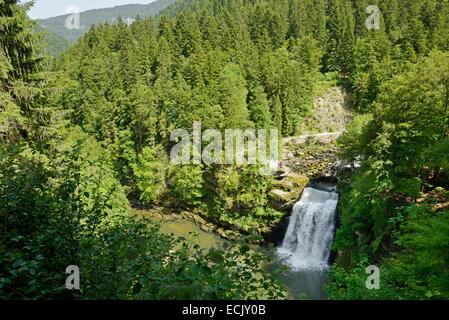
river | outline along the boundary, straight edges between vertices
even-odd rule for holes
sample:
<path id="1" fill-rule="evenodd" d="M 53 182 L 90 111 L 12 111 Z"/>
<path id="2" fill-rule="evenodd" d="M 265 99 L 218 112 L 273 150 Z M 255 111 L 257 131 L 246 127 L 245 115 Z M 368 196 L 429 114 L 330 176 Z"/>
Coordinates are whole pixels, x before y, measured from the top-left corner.
<path id="1" fill-rule="evenodd" d="M 329 260 L 330 249 L 334 234 L 336 209 L 338 201 L 338 195 L 335 191 L 335 186 L 323 185 L 317 185 L 305 189 L 300 200 L 294 207 L 282 245 L 275 250 L 253 246 L 251 250 L 262 250 L 276 262 L 266 265 L 265 269 L 267 273 L 275 274 L 278 278 L 288 289 L 288 299 L 302 299 L 321 300 L 325 299 L 324 284 L 325 286 Z M 168 220 L 144 211 L 136 211 L 137 215 L 150 217 L 152 221 L 160 224 L 162 233 L 171 234 L 177 237 L 189 238 L 196 233 L 198 243 L 202 248 L 207 249 L 214 247 L 225 247 L 229 242 L 215 234 L 206 232 L 194 223 L 183 219 L 173 220 Z"/>
<path id="2" fill-rule="evenodd" d="M 154 215 L 152 212 L 143 210 L 133 210 L 139 216 L 145 217 L 149 218 L 152 222 L 160 224 L 161 228 L 161 232 L 168 235 L 172 235 L 176 237 L 191 238 L 193 234 L 197 235 L 197 240 L 201 248 L 208 249 L 215 247 L 223 247 L 228 241 L 213 233 L 205 232 L 198 226 L 194 223 L 190 221 L 183 219 L 178 219 L 174 220 L 170 219 L 164 219 L 158 215 Z"/>

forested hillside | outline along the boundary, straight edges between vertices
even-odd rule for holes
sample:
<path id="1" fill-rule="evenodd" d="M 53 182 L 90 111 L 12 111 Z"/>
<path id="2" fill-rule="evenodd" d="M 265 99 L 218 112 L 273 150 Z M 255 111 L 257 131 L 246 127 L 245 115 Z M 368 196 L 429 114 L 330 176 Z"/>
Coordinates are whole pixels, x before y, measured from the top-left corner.
<path id="1" fill-rule="evenodd" d="M 15 0 L 0 1 L 0 112 L 0 226 L 2 234 L 1 251 L 0 298 L 64 298 L 69 294 L 56 284 L 63 283 L 64 276 L 53 272 L 75 263 L 84 269 L 88 288 L 75 298 L 204 298 L 208 299 L 283 298 L 281 287 L 261 270 L 257 259 L 264 260 L 245 245 L 223 252 L 219 250 L 205 251 L 182 240 L 162 235 L 159 231 L 129 217 L 129 202 L 145 206 L 165 205 L 200 210 L 208 221 L 247 236 L 259 237 L 279 223 L 283 214 L 269 207 L 268 194 L 274 182 L 271 176 L 261 174 L 257 165 L 172 165 L 169 156 L 174 143 L 169 138 L 174 129 L 192 130 L 194 121 L 201 121 L 203 130 L 237 128 L 278 129 L 283 136 L 299 135 L 305 118 L 310 117 L 318 88 L 325 79 L 333 78 L 351 94 L 355 118 L 339 142 L 343 161 L 360 164 L 355 172 L 341 180 L 340 225 L 333 248 L 337 255 L 326 290 L 330 299 L 449 299 L 449 160 L 449 0 L 183 0 L 169 7 L 156 18 L 138 19 L 132 26 L 120 21 L 94 26 L 51 66 L 36 48 L 33 24 Z M 382 283 L 381 290 L 367 291 L 365 268 L 372 264 L 381 268 Z M 378 5 L 380 28 L 366 28 L 367 6 Z"/>
<path id="2" fill-rule="evenodd" d="M 69 41 L 53 32 L 47 29 L 46 29 L 39 25 L 37 25 L 36 31 L 41 34 L 42 40 L 41 42 L 44 48 L 45 53 L 50 56 L 56 57 L 67 49 L 69 45 Z"/>
<path id="3" fill-rule="evenodd" d="M 105 148 L 113 151 L 113 161 L 121 182 L 127 186 L 130 194 L 146 204 L 163 203 L 167 195 L 175 197 L 177 201 L 205 209 L 209 218 L 224 225 L 230 225 L 246 232 L 255 230 L 260 233 L 279 221 L 281 214 L 269 208 L 267 194 L 272 184 L 270 177 L 263 176 L 255 166 L 186 166 L 170 168 L 168 157 L 157 157 L 164 149 L 168 155 L 173 143 L 169 141 L 171 133 L 179 128 L 191 131 L 194 121 L 201 121 L 202 129 L 251 128 L 278 128 L 285 136 L 299 134 L 302 120 L 312 109 L 316 80 L 319 76 L 320 51 L 318 42 L 310 36 L 287 39 L 288 20 L 283 20 L 279 14 L 287 12 L 284 4 L 265 6 L 257 6 L 232 1 L 216 12 L 206 2 L 200 10 L 178 9 L 180 13 L 172 17 L 162 16 L 159 21 L 149 19 L 137 21 L 130 27 L 123 23 L 94 28 L 61 58 L 60 68 L 62 76 L 58 82 L 70 84 L 56 102 L 67 111 L 67 118 L 100 141 Z M 272 33 L 282 23 L 285 34 Z M 268 16 L 253 27 L 256 16 Z"/>
<path id="4" fill-rule="evenodd" d="M 58 96 L 71 93 L 65 88 L 74 82 L 59 83 L 55 73 L 44 72 L 45 65 L 42 55 L 35 47 L 34 23 L 26 17 L 25 7 L 18 5 L 16 0 L 0 1 L 0 111 L 0 224 L 1 228 L 0 257 L 0 298 L 6 299 L 246 299 L 282 297 L 282 292 L 273 280 L 261 273 L 259 262 L 264 258 L 256 253 L 248 251 L 248 246 L 233 245 L 225 251 L 214 249 L 206 251 L 188 241 L 161 234 L 156 226 L 131 218 L 125 188 L 121 185 L 114 170 L 113 150 L 105 148 L 88 132 L 70 122 L 70 118 L 63 113 L 65 106 L 58 103 Z M 70 291 L 65 289 L 66 267 L 76 264 L 83 273 L 83 291 Z"/>
<path id="5" fill-rule="evenodd" d="M 70 29 L 66 28 L 66 22 L 71 14 L 63 15 L 40 20 L 38 21 L 38 25 L 45 29 L 51 35 L 55 35 L 59 38 L 65 39 L 66 43 L 64 47 L 60 46 L 62 42 L 54 36 L 50 36 L 47 40 L 49 47 L 48 53 L 55 55 L 62 53 L 69 45 L 74 43 L 88 31 L 92 25 L 98 25 L 107 22 L 112 23 L 121 17 L 123 20 L 130 19 L 136 19 L 138 16 L 142 18 L 155 16 L 164 9 L 175 2 L 175 0 L 157 0 L 145 5 L 134 4 L 118 6 L 109 8 L 90 10 L 80 13 L 80 29 Z"/>

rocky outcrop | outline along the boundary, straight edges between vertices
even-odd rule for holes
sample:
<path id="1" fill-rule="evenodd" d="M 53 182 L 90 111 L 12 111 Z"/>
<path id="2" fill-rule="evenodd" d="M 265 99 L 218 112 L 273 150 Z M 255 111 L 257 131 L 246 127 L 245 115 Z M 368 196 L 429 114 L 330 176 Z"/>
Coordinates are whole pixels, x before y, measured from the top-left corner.
<path id="1" fill-rule="evenodd" d="M 309 183 L 309 178 L 305 176 L 294 173 L 290 171 L 288 171 L 278 176 L 278 180 L 276 181 L 274 185 L 276 189 L 271 190 L 269 193 L 270 206 L 279 211 L 288 211 L 292 209 L 294 205 L 300 198 L 304 190 Z"/>
<path id="2" fill-rule="evenodd" d="M 233 241 L 239 240 L 241 237 L 240 233 L 222 228 L 208 221 L 202 217 L 202 212 L 195 210 L 193 211 L 184 211 L 180 214 L 180 218 L 190 221 L 194 223 L 204 231 L 210 233 L 214 233 L 220 236 L 221 238 Z"/>
<path id="3" fill-rule="evenodd" d="M 308 177 L 312 179 L 336 176 L 341 168 L 345 166 L 338 160 L 338 152 L 337 139 L 345 132 L 347 124 L 352 120 L 349 96 L 342 87 L 337 87 L 333 86 L 323 90 L 317 95 L 314 105 L 314 109 L 311 116 L 305 118 L 301 127 L 303 135 L 296 137 L 291 137 L 283 139 L 284 149 L 283 158 L 281 162 L 282 166 L 287 167 L 292 171 Z"/>
<path id="4" fill-rule="evenodd" d="M 293 172 L 309 177 L 311 179 L 322 177 L 329 177 L 337 175 L 341 165 L 341 162 L 338 158 L 338 146 L 334 143 L 318 143 L 303 145 L 298 145 L 294 143 L 285 144 L 282 165 L 282 166 L 286 167 Z"/>
<path id="5" fill-rule="evenodd" d="M 314 109 L 311 116 L 304 119 L 302 126 L 302 132 L 306 134 L 318 132 L 343 132 L 345 129 L 352 116 L 350 109 L 351 102 L 350 101 L 349 96 L 342 87 L 333 86 L 326 89 L 319 93 L 315 99 L 314 105 Z"/>

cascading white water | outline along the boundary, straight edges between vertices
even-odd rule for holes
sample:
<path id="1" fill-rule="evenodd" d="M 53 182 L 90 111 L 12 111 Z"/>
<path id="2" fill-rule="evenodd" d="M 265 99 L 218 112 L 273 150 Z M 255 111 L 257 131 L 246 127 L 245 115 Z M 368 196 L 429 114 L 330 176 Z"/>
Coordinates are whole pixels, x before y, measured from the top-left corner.
<path id="1" fill-rule="evenodd" d="M 335 225 L 335 217 L 339 196 L 336 192 L 331 192 L 323 191 L 312 188 L 306 188 L 299 202 L 294 206 L 293 211 L 285 237 L 282 246 L 277 250 L 281 260 L 296 270 L 326 270 L 328 267 L 328 263 Z"/>

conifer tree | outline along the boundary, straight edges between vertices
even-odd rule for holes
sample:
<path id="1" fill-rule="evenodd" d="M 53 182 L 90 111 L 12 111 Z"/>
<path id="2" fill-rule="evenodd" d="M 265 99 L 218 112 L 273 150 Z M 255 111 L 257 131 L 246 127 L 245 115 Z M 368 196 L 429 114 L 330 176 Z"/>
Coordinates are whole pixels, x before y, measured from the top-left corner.
<path id="1" fill-rule="evenodd" d="M 5 0 L 0 2 L 0 102 L 0 136 L 3 143 L 10 144 L 18 141 L 23 138 L 28 139 L 32 138 L 42 140 L 47 132 L 43 129 L 49 117 L 47 109 L 39 109 L 34 102 L 40 97 L 42 80 L 39 74 L 42 69 L 42 57 L 39 52 L 36 45 L 37 38 L 34 32 L 34 23 L 26 15 L 26 11 L 31 4 L 20 4 L 14 0 Z"/>
<path id="2" fill-rule="evenodd" d="M 242 75 L 238 65 L 230 63 L 225 66 L 221 75 L 220 83 L 221 103 L 225 118 L 226 128 L 233 129 L 245 129 L 250 125 L 247 104 L 247 96 L 248 92 L 246 86 L 246 82 Z"/>

